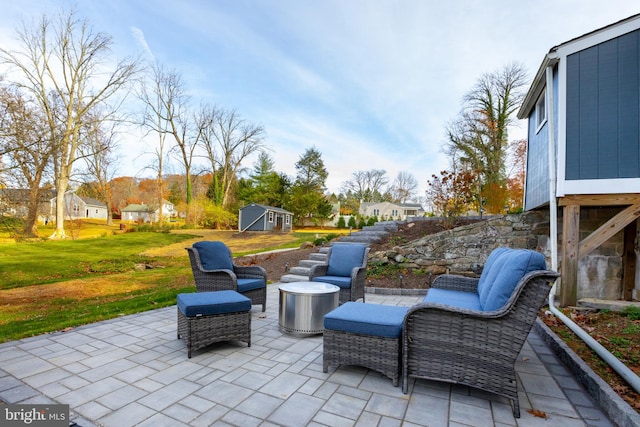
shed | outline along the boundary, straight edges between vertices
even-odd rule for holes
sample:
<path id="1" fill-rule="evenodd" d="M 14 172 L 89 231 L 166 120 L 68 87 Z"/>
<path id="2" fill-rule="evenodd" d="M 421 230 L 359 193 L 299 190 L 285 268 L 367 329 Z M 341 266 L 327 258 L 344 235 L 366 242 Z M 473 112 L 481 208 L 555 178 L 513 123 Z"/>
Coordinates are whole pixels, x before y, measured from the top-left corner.
<path id="1" fill-rule="evenodd" d="M 579 268 L 589 254 L 617 234 L 623 247 L 618 258 L 622 260 L 621 288 L 617 295 L 629 300 L 638 293 L 634 247 L 640 214 L 640 13 L 551 48 L 543 60 L 518 114 L 519 119 L 528 119 L 528 140 L 525 194 L 525 210 L 549 207 L 551 214 L 551 241 L 552 261 L 557 259 L 557 221 L 562 220 L 561 271 L 561 305 L 572 305 L 577 303 Z M 581 235 L 581 214 L 586 222 L 600 212 L 611 212 L 586 235 Z"/>
<path id="2" fill-rule="evenodd" d="M 254 203 L 243 207 L 239 211 L 239 219 L 238 223 L 240 232 L 249 231 L 282 231 L 287 232 L 292 230 L 292 223 L 293 213 L 281 208 L 273 207 Z"/>

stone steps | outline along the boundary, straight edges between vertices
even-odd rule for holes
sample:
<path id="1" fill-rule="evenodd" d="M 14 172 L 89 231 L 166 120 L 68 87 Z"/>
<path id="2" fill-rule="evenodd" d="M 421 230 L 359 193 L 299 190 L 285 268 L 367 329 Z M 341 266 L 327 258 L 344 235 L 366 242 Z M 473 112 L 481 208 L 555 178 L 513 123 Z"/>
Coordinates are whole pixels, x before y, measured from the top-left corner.
<path id="1" fill-rule="evenodd" d="M 285 283 L 308 281 L 311 268 L 315 265 L 327 263 L 327 257 L 328 247 L 321 247 L 318 252 L 309 254 L 309 259 L 299 261 L 299 266 L 291 267 L 287 274 L 280 277 L 280 282 Z"/>
<path id="2" fill-rule="evenodd" d="M 376 243 L 388 236 L 391 231 L 397 231 L 398 227 L 397 222 L 393 221 L 388 221 L 374 224 L 373 226 L 366 226 L 360 231 L 353 233 L 348 236 L 340 236 L 340 242 L 361 243 L 367 244 Z M 327 257 L 328 247 L 321 247 L 318 252 L 309 254 L 309 258 L 305 260 L 301 260 L 298 266 L 291 267 L 287 273 L 280 278 L 280 282 L 285 283 L 304 281 L 308 281 L 308 277 L 311 269 L 314 265 L 327 264 Z"/>
<path id="3" fill-rule="evenodd" d="M 343 242 L 362 243 L 367 244 L 377 243 L 388 237 L 391 232 L 397 231 L 399 222 L 395 221 L 385 221 L 383 222 L 378 222 L 371 226 L 364 226 L 361 230 L 346 236 L 342 236 L 339 240 Z"/>

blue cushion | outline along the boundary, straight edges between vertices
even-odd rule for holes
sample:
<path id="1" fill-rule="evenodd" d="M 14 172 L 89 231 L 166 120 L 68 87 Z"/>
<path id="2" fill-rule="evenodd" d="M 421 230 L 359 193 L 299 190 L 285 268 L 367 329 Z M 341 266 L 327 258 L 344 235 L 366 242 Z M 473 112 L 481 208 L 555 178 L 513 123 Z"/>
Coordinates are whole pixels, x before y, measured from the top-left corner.
<path id="1" fill-rule="evenodd" d="M 351 287 L 351 277 L 327 276 L 317 276 L 312 279 L 313 282 L 320 282 L 329 283 L 337 286 L 344 289 L 347 289 Z"/>
<path id="2" fill-rule="evenodd" d="M 251 300 L 235 291 L 231 290 L 222 290 L 224 291 L 187 293 L 177 294 L 177 305 L 179 310 L 187 317 L 194 317 L 200 315 L 204 316 L 209 315 L 239 312 L 251 310 Z"/>
<path id="3" fill-rule="evenodd" d="M 483 268 L 480 276 L 480 280 L 478 280 L 478 295 L 480 298 L 480 305 L 484 306 L 487 302 L 487 298 L 489 297 L 489 290 L 504 267 L 507 259 L 505 255 L 511 253 L 512 249 L 506 248 L 497 248 L 492 251 Z"/>
<path id="4" fill-rule="evenodd" d="M 394 306 L 377 304 L 370 304 L 351 302 L 347 302 L 325 315 L 324 320 L 324 328 L 326 329 L 366 335 L 390 338 L 398 338 L 401 336 L 404 317 L 409 307 Z"/>
<path id="5" fill-rule="evenodd" d="M 223 242 L 217 241 L 201 241 L 193 244 L 193 246 L 198 252 L 202 266 L 206 270 L 220 270 L 224 269 L 233 271 L 233 262 L 230 256 L 228 247 Z"/>
<path id="6" fill-rule="evenodd" d="M 243 279 L 237 279 L 237 288 L 238 292 L 244 292 L 265 287 L 266 285 L 265 281 L 262 279 L 248 278 Z"/>
<path id="7" fill-rule="evenodd" d="M 474 292 L 468 292 L 435 288 L 428 289 L 427 296 L 424 297 L 423 302 L 428 302 L 442 304 L 462 308 L 481 311 L 482 307 L 480 303 L 478 295 Z"/>
<path id="8" fill-rule="evenodd" d="M 342 244 L 334 244 L 332 247 L 327 270 L 327 276 L 351 276 L 352 269 L 356 267 L 361 267 L 363 263 L 366 246 L 362 244 L 350 244 L 344 243 Z"/>
<path id="9" fill-rule="evenodd" d="M 496 310 L 504 306 L 518 283 L 523 276 L 531 271 L 542 270 L 546 269 L 546 263 L 543 255 L 535 251 L 523 249 L 511 250 L 501 256 L 505 258 L 503 267 L 501 268 L 494 281 L 490 285 L 490 289 L 485 303 L 481 303 L 484 311 L 491 311 Z"/>
<path id="10" fill-rule="evenodd" d="M 485 304 L 491 284 L 492 283 L 502 267 L 504 260 L 498 261 L 502 256 L 504 254 L 510 251 L 510 249 L 505 247 L 499 247 L 492 251 L 486 261 L 479 280 L 477 289 L 481 304 Z"/>

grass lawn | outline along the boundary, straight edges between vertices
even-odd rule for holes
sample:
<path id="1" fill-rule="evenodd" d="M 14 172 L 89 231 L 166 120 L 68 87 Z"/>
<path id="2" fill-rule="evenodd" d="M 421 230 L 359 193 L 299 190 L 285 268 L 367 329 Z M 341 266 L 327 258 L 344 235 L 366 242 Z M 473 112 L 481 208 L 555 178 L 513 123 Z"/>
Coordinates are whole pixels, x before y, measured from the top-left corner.
<path id="1" fill-rule="evenodd" d="M 16 242 L 5 237 L 0 243 L 0 343 L 49 332 L 57 331 L 88 323 L 175 304 L 177 293 L 196 291 L 185 247 L 198 240 L 223 240 L 236 256 L 289 247 L 299 247 L 303 241 L 312 241 L 317 237 L 335 231 L 319 230 L 302 233 L 244 235 L 238 238 L 236 231 L 194 230 L 177 230 L 169 233 L 149 232 L 120 233 L 115 231 L 119 226 L 109 228 L 91 223 L 87 239 L 80 231 L 75 240 L 43 240 L 24 242 Z M 147 266 L 136 270 L 136 264 Z"/>

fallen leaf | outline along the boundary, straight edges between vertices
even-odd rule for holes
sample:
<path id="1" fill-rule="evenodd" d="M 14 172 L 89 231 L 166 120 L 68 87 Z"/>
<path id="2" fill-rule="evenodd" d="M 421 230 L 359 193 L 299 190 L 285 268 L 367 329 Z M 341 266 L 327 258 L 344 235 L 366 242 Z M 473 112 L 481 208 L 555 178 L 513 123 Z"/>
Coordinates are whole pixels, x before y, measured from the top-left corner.
<path id="1" fill-rule="evenodd" d="M 547 419 L 547 416 L 545 412 L 539 410 L 533 409 L 531 409 L 527 411 L 529 412 L 529 413 L 536 417 Z"/>

